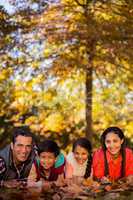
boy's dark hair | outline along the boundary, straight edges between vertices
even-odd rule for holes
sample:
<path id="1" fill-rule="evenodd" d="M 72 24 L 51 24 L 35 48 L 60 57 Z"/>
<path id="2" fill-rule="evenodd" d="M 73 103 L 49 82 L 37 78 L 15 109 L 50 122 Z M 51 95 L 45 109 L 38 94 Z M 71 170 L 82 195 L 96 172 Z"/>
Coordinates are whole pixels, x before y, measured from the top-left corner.
<path id="1" fill-rule="evenodd" d="M 86 171 L 84 175 L 84 178 L 88 178 L 90 176 L 91 172 L 92 157 L 92 147 L 90 142 L 87 138 L 81 137 L 82 138 L 78 138 L 73 144 L 72 151 L 74 152 L 75 149 L 78 145 L 84 148 L 88 151 L 88 160 L 86 168 Z"/>
<path id="2" fill-rule="evenodd" d="M 45 140 L 38 145 L 38 151 L 40 156 L 40 153 L 45 152 L 55 153 L 54 154 L 56 158 L 59 154 L 60 152 L 60 149 L 56 142 L 55 142 L 51 140 Z"/>
<path id="3" fill-rule="evenodd" d="M 126 158 L 125 147 L 125 137 L 123 132 L 120 128 L 116 127 L 109 127 L 102 133 L 101 138 L 101 142 L 104 153 L 104 164 L 105 168 L 104 171 L 104 175 L 107 176 L 109 175 L 109 170 L 106 154 L 106 148 L 107 150 L 105 143 L 106 135 L 110 133 L 114 133 L 114 134 L 118 135 L 118 136 L 121 140 L 123 139 L 124 141 L 121 146 L 121 150 L 120 150 L 122 157 L 121 172 L 120 178 L 124 177 L 125 175 L 125 158 L 126 160 L 125 156 Z"/>
<path id="4" fill-rule="evenodd" d="M 20 135 L 21 136 L 29 137 L 33 138 L 31 139 L 34 140 L 34 138 L 32 132 L 31 132 L 29 127 L 27 126 L 22 126 L 20 127 L 15 127 L 13 130 L 13 135 L 12 139 L 13 145 L 16 141 L 16 138 Z M 31 142 L 33 143 L 33 141 Z"/>

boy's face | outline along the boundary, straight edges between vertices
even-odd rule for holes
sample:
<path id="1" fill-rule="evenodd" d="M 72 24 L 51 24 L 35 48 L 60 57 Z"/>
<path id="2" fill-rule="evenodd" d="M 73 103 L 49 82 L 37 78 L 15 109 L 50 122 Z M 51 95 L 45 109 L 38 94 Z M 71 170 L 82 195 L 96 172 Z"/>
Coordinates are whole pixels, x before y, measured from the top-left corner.
<path id="1" fill-rule="evenodd" d="M 17 136 L 14 144 L 12 143 L 11 142 L 11 147 L 13 155 L 13 158 L 16 164 L 21 164 L 19 163 L 26 161 L 28 159 L 30 152 L 31 154 L 32 146 L 32 137 L 27 137 L 19 135 L 20 136 Z"/>
<path id="2" fill-rule="evenodd" d="M 54 166 L 56 159 L 55 155 L 53 154 L 55 153 L 47 152 L 43 152 L 41 153 L 40 154 L 40 161 L 41 165 L 45 168 L 43 169 L 49 169 Z"/>

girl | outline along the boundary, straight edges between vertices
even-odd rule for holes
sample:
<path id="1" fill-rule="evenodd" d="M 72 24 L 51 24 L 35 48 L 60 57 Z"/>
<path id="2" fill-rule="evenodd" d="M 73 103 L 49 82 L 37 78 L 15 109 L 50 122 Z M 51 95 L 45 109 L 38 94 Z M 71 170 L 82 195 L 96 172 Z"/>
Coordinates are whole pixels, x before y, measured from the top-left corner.
<path id="1" fill-rule="evenodd" d="M 51 140 L 46 140 L 40 143 L 38 151 L 39 155 L 39 159 L 36 159 L 34 163 L 33 164 L 31 171 L 28 178 L 28 186 L 38 186 L 43 182 L 39 182 L 37 181 L 44 180 L 49 182 L 50 181 L 57 181 L 58 178 L 62 176 L 63 178 L 64 174 L 64 168 L 65 162 L 64 155 L 60 153 L 60 150 L 56 142 L 55 142 Z M 31 181 L 37 182 L 37 184 L 31 184 Z"/>
<path id="2" fill-rule="evenodd" d="M 105 176 L 106 177 L 110 179 L 108 180 L 115 181 L 123 177 L 126 177 L 130 175 L 133 175 L 133 154 L 132 150 L 126 147 L 125 146 L 125 138 L 123 133 L 121 129 L 117 127 L 109 127 L 102 133 L 101 140 L 102 147 L 95 152 L 93 156 L 93 173 L 94 179 L 98 180 L 102 180 Z"/>
<path id="3" fill-rule="evenodd" d="M 92 163 L 91 151 L 92 149 L 91 144 L 88 139 L 84 138 L 80 138 L 76 140 L 73 145 L 72 152 L 69 153 L 66 158 L 66 178 L 72 178 L 73 176 L 78 177 L 88 178 L 90 176 L 91 172 L 91 161 Z"/>

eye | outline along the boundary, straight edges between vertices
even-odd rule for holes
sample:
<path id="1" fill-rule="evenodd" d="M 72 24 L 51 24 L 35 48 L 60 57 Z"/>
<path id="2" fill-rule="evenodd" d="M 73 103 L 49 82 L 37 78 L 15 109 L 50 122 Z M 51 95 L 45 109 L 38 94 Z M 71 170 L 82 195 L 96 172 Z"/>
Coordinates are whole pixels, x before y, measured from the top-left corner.
<path id="1" fill-rule="evenodd" d="M 24 147 L 23 146 L 22 144 L 16 144 L 16 146 L 20 147 Z"/>
<path id="2" fill-rule="evenodd" d="M 45 159 L 45 156 L 40 156 L 41 159 Z"/>
<path id="3" fill-rule="evenodd" d="M 106 140 L 106 143 L 109 144 L 110 142 L 110 140 Z"/>
<path id="4" fill-rule="evenodd" d="M 49 159 L 55 159 L 55 157 L 54 156 L 50 156 Z"/>
<path id="5" fill-rule="evenodd" d="M 114 143 L 117 143 L 119 141 L 117 140 L 113 140 Z"/>
<path id="6" fill-rule="evenodd" d="M 31 145 L 28 145 L 25 147 L 30 148 L 31 148 Z"/>
<path id="7" fill-rule="evenodd" d="M 78 154 L 80 153 L 76 152 L 73 154 L 77 157 L 80 155 Z"/>

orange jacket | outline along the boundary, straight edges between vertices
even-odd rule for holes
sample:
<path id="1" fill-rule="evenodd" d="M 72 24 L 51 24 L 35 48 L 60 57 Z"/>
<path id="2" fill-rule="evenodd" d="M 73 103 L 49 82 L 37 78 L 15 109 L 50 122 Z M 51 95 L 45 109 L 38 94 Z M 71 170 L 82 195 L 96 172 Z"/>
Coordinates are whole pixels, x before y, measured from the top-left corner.
<path id="1" fill-rule="evenodd" d="M 105 176 L 104 173 L 104 154 L 102 148 L 100 148 L 94 153 L 93 158 L 92 169 L 93 167 L 93 176 L 98 179 L 100 179 Z M 106 155 L 108 164 L 109 172 L 109 176 L 111 180 L 116 180 L 120 178 L 121 165 L 122 157 L 120 154 L 117 159 L 114 160 L 111 155 L 108 151 L 106 151 Z M 133 153 L 131 149 L 127 148 L 125 150 L 126 154 L 125 167 L 125 176 L 133 175 Z"/>

